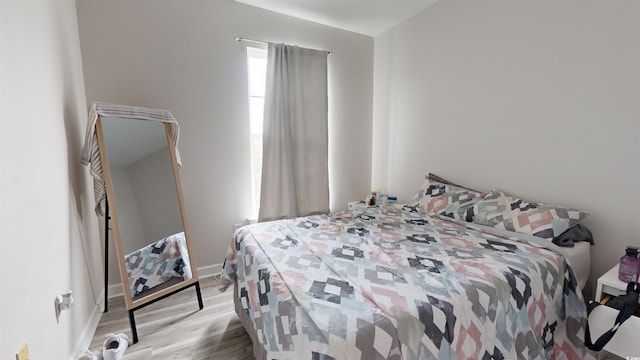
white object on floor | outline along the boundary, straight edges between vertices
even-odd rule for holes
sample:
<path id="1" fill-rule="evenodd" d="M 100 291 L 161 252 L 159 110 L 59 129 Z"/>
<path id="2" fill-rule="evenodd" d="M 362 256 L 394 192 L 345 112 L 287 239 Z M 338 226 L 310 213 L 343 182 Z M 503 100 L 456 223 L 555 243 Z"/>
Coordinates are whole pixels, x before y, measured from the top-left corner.
<path id="1" fill-rule="evenodd" d="M 99 351 L 93 352 L 89 350 L 86 350 L 81 353 L 79 359 L 77 360 L 103 360 L 103 358 L 102 351 Z"/>
<path id="2" fill-rule="evenodd" d="M 102 353 L 104 360 L 121 360 L 129 344 L 129 339 L 127 335 L 123 333 L 117 334 L 107 334 L 104 344 Z"/>

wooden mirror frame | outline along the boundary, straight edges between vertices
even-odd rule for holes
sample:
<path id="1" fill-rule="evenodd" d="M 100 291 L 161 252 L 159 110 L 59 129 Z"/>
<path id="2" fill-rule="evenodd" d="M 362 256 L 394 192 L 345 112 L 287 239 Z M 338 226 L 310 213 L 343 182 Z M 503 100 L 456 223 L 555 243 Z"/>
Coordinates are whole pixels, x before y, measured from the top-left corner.
<path id="1" fill-rule="evenodd" d="M 100 114 L 96 121 L 96 132 L 101 161 L 107 200 L 111 212 L 110 216 L 118 261 L 126 308 L 129 313 L 129 317 L 134 343 L 138 342 L 137 330 L 135 324 L 134 311 L 152 303 L 174 294 L 191 286 L 195 286 L 200 310 L 204 309 L 199 284 L 199 279 L 192 248 L 191 239 L 184 202 L 180 177 L 178 170 L 175 148 L 175 144 L 171 135 L 171 124 L 163 122 L 168 146 L 176 189 L 180 214 L 182 222 L 186 245 L 189 256 L 189 264 L 192 275 L 191 279 L 187 279 L 155 291 L 149 288 L 150 294 L 135 299 L 131 295 L 127 268 L 125 260 L 125 253 L 121 235 L 115 196 L 102 124 L 102 118 Z M 140 119 L 120 117 L 134 121 L 149 121 Z M 107 259 L 107 253 L 104 258 Z"/>

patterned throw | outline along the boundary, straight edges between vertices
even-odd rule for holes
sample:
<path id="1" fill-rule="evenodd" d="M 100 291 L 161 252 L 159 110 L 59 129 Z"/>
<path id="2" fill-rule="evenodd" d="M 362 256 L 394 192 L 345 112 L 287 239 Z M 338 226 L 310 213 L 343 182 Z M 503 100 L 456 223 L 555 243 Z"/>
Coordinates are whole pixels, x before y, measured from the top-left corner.
<path id="1" fill-rule="evenodd" d="M 175 278 L 179 278 L 187 280 L 192 278 L 192 276 L 184 232 L 180 232 L 163 239 L 125 256 L 125 260 L 127 269 L 131 296 L 134 297 L 145 291 L 162 284 Z"/>
<path id="2" fill-rule="evenodd" d="M 98 102 L 93 102 L 90 106 L 84 143 L 81 156 L 81 163 L 84 165 L 90 165 L 90 172 L 94 180 L 94 195 L 96 203 L 95 212 L 101 218 L 105 213 L 105 203 L 106 197 L 105 182 L 96 131 L 96 123 L 99 117 L 105 118 L 109 117 L 135 119 L 140 120 L 158 121 L 170 124 L 170 131 L 173 142 L 176 159 L 178 166 L 181 166 L 181 162 L 178 147 L 180 129 L 179 125 L 171 113 L 167 110 L 113 104 Z"/>
<path id="3" fill-rule="evenodd" d="M 232 285 L 236 287 L 241 317 L 254 328 L 247 329 L 258 343 L 258 358 L 277 359 L 587 359 L 594 357 L 583 346 L 586 312 L 582 295 L 576 291 L 576 280 L 572 270 L 554 245 L 546 241 L 535 242 L 528 237 L 507 239 L 440 218 L 423 214 L 410 207 L 397 205 L 249 225 L 237 230 L 226 257 L 222 275 L 224 289 Z"/>

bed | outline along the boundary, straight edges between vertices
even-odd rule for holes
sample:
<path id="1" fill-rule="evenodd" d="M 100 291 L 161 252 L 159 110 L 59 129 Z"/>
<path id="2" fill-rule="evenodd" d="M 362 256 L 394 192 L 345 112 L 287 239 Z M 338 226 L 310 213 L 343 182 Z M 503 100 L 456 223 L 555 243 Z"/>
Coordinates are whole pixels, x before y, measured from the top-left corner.
<path id="1" fill-rule="evenodd" d="M 580 290 L 584 289 L 589 279 L 591 267 L 591 244 L 587 242 L 578 242 L 572 247 L 567 247 L 561 248 L 569 263 L 572 267 L 577 281 L 577 285 Z"/>
<path id="2" fill-rule="evenodd" d="M 575 273 L 564 251 L 546 238 L 511 229 L 508 223 L 502 225 L 490 214 L 492 210 L 502 211 L 501 220 L 507 218 L 499 206 L 488 206 L 486 193 L 468 194 L 454 186 L 426 181 L 410 204 L 384 206 L 254 224 L 240 228 L 235 233 L 226 256 L 222 274 L 223 288 L 233 287 L 236 311 L 252 340 L 254 355 L 259 359 L 581 359 L 595 358 L 583 345 L 586 311 Z M 557 221 L 540 227 L 539 213 L 549 210 L 540 204 L 528 203 L 527 208 L 516 209 L 516 217 L 535 209 L 539 214 L 528 214 L 532 224 L 528 229 L 539 235 L 551 225 L 552 233 L 562 230 Z M 570 212 L 569 219 L 561 219 L 569 228 L 586 215 Z M 437 191 L 428 190 L 435 185 L 441 188 Z"/>

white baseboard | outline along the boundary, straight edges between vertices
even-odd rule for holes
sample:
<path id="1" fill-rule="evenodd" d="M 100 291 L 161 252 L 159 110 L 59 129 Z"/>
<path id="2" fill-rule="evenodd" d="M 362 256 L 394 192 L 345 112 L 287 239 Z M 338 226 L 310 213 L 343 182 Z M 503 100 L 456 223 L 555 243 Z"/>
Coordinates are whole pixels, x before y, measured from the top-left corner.
<path id="1" fill-rule="evenodd" d="M 87 350 L 91 343 L 100 320 L 102 315 L 102 310 L 104 307 L 104 291 L 102 291 L 99 298 L 98 303 L 94 306 L 81 334 L 74 350 L 69 360 L 74 360 L 78 359 L 82 351 Z"/>
<path id="2" fill-rule="evenodd" d="M 108 296 L 109 298 L 113 298 L 123 296 L 123 291 L 122 284 L 119 283 L 115 284 L 109 285 L 108 290 L 109 291 Z M 104 293 L 103 296 L 104 298 Z"/>
<path id="3" fill-rule="evenodd" d="M 198 268 L 198 272 L 199 278 L 207 278 L 217 276 L 221 274 L 223 264 L 213 264 L 215 265 L 210 265 Z"/>

